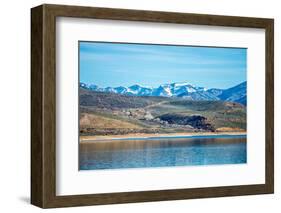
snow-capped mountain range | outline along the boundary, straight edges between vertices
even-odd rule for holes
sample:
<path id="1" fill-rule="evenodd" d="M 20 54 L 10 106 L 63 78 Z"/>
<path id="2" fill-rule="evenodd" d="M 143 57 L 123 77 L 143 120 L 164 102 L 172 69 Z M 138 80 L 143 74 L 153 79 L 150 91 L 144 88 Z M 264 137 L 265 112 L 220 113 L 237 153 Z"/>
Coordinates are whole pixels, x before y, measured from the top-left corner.
<path id="1" fill-rule="evenodd" d="M 104 92 L 108 92 L 126 95 L 141 96 L 152 96 L 175 97 L 179 97 L 192 100 L 221 100 L 241 103 L 246 106 L 246 87 L 247 83 L 246 81 L 242 83 L 228 89 L 219 89 L 217 88 L 207 89 L 203 87 L 198 87 L 186 82 L 179 83 L 163 84 L 155 88 L 151 87 L 147 87 L 136 84 L 129 87 L 120 86 L 118 87 L 111 87 L 101 88 L 96 85 L 90 84 L 80 83 L 80 88 L 95 91 Z"/>

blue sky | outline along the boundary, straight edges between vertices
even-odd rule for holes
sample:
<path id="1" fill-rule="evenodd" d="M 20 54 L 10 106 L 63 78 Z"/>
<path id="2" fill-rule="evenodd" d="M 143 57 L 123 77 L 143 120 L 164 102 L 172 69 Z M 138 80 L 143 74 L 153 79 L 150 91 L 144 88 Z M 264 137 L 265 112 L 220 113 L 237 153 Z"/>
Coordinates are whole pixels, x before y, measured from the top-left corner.
<path id="1" fill-rule="evenodd" d="M 147 86 L 158 87 L 160 84 L 178 82 L 188 82 L 197 86 L 203 86 L 209 88 L 229 88 L 246 80 L 246 65 L 247 49 L 243 48 L 226 48 L 204 47 L 182 46 L 137 44 L 117 43 L 87 42 L 79 42 L 80 59 L 80 82 L 94 84 L 102 87 L 113 86 L 111 87 L 124 86 L 130 86 L 136 84 Z"/>

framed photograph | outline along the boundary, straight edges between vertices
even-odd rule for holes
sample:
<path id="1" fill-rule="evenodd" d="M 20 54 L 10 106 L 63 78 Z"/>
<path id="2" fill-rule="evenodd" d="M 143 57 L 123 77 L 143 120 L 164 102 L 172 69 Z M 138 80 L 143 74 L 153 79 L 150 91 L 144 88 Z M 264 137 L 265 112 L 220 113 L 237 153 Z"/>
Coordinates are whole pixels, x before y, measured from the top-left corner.
<path id="1" fill-rule="evenodd" d="M 31 124 L 31 203 L 42 208 L 140 202 L 274 193 L 274 19 L 178 13 L 55 5 L 42 5 L 31 9 L 31 94 Z"/>

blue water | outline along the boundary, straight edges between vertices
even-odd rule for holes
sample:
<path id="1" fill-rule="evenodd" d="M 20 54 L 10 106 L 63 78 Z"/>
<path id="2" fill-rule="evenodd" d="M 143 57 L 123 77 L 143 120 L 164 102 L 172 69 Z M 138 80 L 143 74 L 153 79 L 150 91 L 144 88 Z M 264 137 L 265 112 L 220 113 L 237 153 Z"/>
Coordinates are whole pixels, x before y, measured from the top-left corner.
<path id="1" fill-rule="evenodd" d="M 126 140 L 118 140 L 120 139 L 95 141 L 87 143 L 80 144 L 79 163 L 79 170 L 85 170 L 112 169 L 131 168 L 160 167 L 187 166 L 225 164 L 238 164 L 247 163 L 246 135 L 233 136 L 225 135 L 221 135 L 219 136 L 200 136 L 186 137 L 144 138 L 137 138 Z"/>

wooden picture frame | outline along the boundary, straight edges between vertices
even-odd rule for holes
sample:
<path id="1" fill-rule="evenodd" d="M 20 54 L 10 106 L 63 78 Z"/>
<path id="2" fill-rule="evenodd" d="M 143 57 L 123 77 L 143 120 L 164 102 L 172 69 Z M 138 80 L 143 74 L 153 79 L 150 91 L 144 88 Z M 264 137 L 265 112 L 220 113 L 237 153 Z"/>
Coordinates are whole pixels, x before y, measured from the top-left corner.
<path id="1" fill-rule="evenodd" d="M 186 199 L 259 194 L 264 194 L 273 193 L 274 189 L 274 23 L 273 19 L 241 17 L 209 15 L 133 10 L 88 7 L 55 5 L 45 4 L 31 9 L 31 120 L 31 203 L 39 207 L 46 208 L 108 204 L 142 202 Z M 167 190 L 112 193 L 59 196 L 56 195 L 56 66 L 56 17 L 86 18 L 134 21 L 186 24 L 218 26 L 257 28 L 265 29 L 266 39 L 266 122 L 266 148 L 265 152 L 266 160 L 266 170 L 265 184 L 252 185 L 230 186 L 184 189 L 175 189 Z"/>

